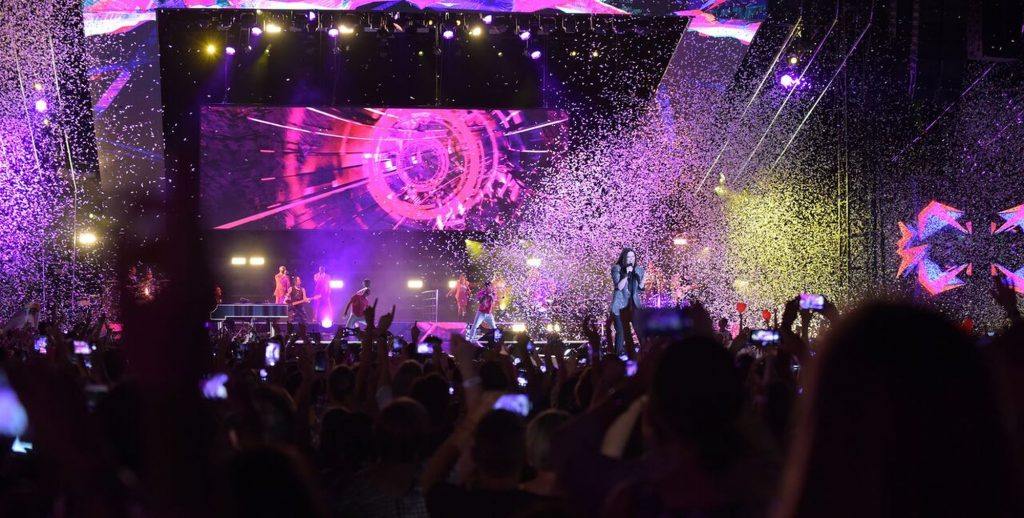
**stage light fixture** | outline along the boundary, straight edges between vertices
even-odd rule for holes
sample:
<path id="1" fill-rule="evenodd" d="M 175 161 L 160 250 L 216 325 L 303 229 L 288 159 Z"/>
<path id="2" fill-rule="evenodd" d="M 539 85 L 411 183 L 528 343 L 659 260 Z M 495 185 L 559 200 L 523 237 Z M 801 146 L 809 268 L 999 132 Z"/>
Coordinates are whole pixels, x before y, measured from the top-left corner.
<path id="1" fill-rule="evenodd" d="M 687 238 L 683 237 L 677 237 L 673 238 L 672 243 L 675 246 L 684 246 L 688 245 L 688 241 Z"/>
<path id="2" fill-rule="evenodd" d="M 48 102 L 44 99 L 40 99 L 35 101 L 34 108 L 37 112 L 42 113 L 46 112 L 48 109 Z"/>
<path id="3" fill-rule="evenodd" d="M 343 280 L 339 279 L 333 279 L 329 281 L 329 287 L 332 289 L 340 289 L 344 287 L 344 283 Z"/>
<path id="4" fill-rule="evenodd" d="M 86 231 L 79 234 L 78 238 L 78 242 L 82 245 L 89 246 L 96 244 L 98 240 L 98 236 L 94 232 L 90 231 Z"/>
<path id="5" fill-rule="evenodd" d="M 788 73 L 781 75 L 779 81 L 780 85 L 786 88 L 792 88 L 798 85 L 800 82 L 799 78 L 797 78 Z"/>
<path id="6" fill-rule="evenodd" d="M 793 65 L 797 64 L 799 60 L 798 57 L 794 56 L 793 56 L 789 58 L 789 62 L 792 66 Z"/>
<path id="7" fill-rule="evenodd" d="M 474 37 L 478 37 L 482 35 L 483 33 L 483 28 L 479 26 L 473 26 L 469 31 L 469 35 Z"/>
<path id="8" fill-rule="evenodd" d="M 454 38 L 455 34 L 453 30 L 449 29 L 445 29 L 442 33 L 442 37 L 445 39 L 450 40 Z"/>
<path id="9" fill-rule="evenodd" d="M 230 264 L 234 266 L 246 265 L 247 261 L 246 257 L 232 257 L 230 260 Z"/>
<path id="10" fill-rule="evenodd" d="M 530 39 L 532 34 L 529 30 L 521 30 L 518 35 L 520 40 L 525 41 L 526 41 Z"/>
<path id="11" fill-rule="evenodd" d="M 532 59 L 536 60 L 540 58 L 542 54 L 540 50 L 533 50 L 529 55 Z"/>
<path id="12" fill-rule="evenodd" d="M 417 53 L 418 56 L 423 57 L 425 54 L 426 53 L 422 50 L 419 50 Z"/>
<path id="13" fill-rule="evenodd" d="M 249 265 L 254 266 L 261 266 L 265 264 L 265 258 L 261 256 L 253 256 L 248 259 Z"/>
<path id="14" fill-rule="evenodd" d="M 320 324 L 322 328 L 327 329 L 333 326 L 333 322 L 331 318 L 325 318 L 323 319 L 322 319 Z"/>
<path id="15" fill-rule="evenodd" d="M 513 323 L 510 327 L 513 333 L 522 333 L 526 332 L 527 328 L 526 324 L 522 323 Z"/>
<path id="16" fill-rule="evenodd" d="M 225 48 L 225 53 L 228 55 L 235 55 L 236 51 L 237 50 L 233 47 L 229 46 Z"/>
<path id="17" fill-rule="evenodd" d="M 493 21 L 493 16 L 489 14 L 488 15 L 484 15 L 482 18 L 483 23 L 487 24 L 491 24 Z"/>
<path id="18" fill-rule="evenodd" d="M 596 58 L 600 56 L 600 52 L 598 50 L 594 50 L 591 54 L 591 57 Z"/>
<path id="19" fill-rule="evenodd" d="M 339 32 L 340 31 L 336 28 L 332 28 L 328 30 L 328 33 L 329 37 L 334 38 L 338 36 Z"/>
<path id="20" fill-rule="evenodd" d="M 458 285 L 458 281 L 456 280 L 449 280 L 448 283 L 448 287 L 449 289 L 453 289 Z"/>
<path id="21" fill-rule="evenodd" d="M 207 44 L 205 48 L 206 53 L 212 55 L 216 53 L 217 51 L 217 47 L 213 44 Z"/>
<path id="22" fill-rule="evenodd" d="M 422 289 L 424 285 L 423 280 L 419 279 L 409 279 L 407 282 L 407 288 L 412 289 Z"/>
<path id="23" fill-rule="evenodd" d="M 282 32 L 282 29 L 280 25 L 273 23 L 268 23 L 266 26 L 266 31 L 271 34 L 276 34 Z"/>
<path id="24" fill-rule="evenodd" d="M 569 55 L 570 57 L 574 57 L 578 56 L 578 52 L 574 50 L 573 50 L 569 52 Z"/>
<path id="25" fill-rule="evenodd" d="M 262 35 L 263 31 L 260 27 L 255 26 L 251 28 L 250 33 L 250 34 L 254 36 L 258 36 Z"/>
<path id="26" fill-rule="evenodd" d="M 317 16 L 315 12 L 313 11 L 309 11 L 307 17 L 310 22 L 312 22 L 316 20 Z"/>
<path id="27" fill-rule="evenodd" d="M 343 24 L 338 27 L 339 34 L 346 35 L 354 34 L 355 30 L 353 26 L 346 25 Z"/>
<path id="28" fill-rule="evenodd" d="M 37 82 L 36 81 L 33 85 L 34 90 L 38 91 L 42 91 L 43 90 L 43 86 L 41 83 Z"/>
<path id="29" fill-rule="evenodd" d="M 542 262 L 543 261 L 539 258 L 535 257 L 531 257 L 526 260 L 526 262 L 527 266 L 536 268 L 537 267 L 541 266 Z"/>

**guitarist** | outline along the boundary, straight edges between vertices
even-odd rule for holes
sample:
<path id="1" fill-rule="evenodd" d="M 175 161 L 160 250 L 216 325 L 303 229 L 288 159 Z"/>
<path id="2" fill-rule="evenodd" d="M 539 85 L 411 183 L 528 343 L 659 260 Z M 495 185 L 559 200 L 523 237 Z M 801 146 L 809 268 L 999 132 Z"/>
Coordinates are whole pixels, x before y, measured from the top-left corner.
<path id="1" fill-rule="evenodd" d="M 299 276 L 295 276 L 288 294 L 287 301 L 289 305 L 290 318 L 292 322 L 301 323 L 306 323 L 306 313 L 310 300 L 307 296 L 305 289 L 302 286 L 301 279 Z"/>

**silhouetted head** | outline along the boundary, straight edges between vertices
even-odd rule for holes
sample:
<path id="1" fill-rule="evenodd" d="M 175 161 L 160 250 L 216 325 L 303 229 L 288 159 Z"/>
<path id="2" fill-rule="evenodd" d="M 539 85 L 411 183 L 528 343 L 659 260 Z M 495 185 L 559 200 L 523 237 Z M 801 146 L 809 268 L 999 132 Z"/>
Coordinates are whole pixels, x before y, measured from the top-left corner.
<path id="1" fill-rule="evenodd" d="M 384 462 L 407 463 L 417 463 L 423 458 L 429 428 L 427 412 L 418 402 L 409 398 L 397 398 L 383 408 L 375 421 L 373 429 L 373 438 L 378 459 Z"/>
<path id="2" fill-rule="evenodd" d="M 526 429 L 527 460 L 529 465 L 535 469 L 545 471 L 555 470 L 550 457 L 551 442 L 558 428 L 570 420 L 572 416 L 565 411 L 550 409 L 539 414 L 532 419 Z"/>
<path id="3" fill-rule="evenodd" d="M 812 374 L 806 405 L 797 426 L 783 497 L 782 516 L 1018 516 L 1009 457 L 996 400 L 985 364 L 969 338 L 950 321 L 928 310 L 903 304 L 874 303 L 857 310 L 830 332 Z"/>
<path id="4" fill-rule="evenodd" d="M 728 352 L 711 338 L 704 336 L 691 336 L 668 346 L 659 356 L 656 365 L 646 417 L 658 440 L 666 442 L 680 442 L 694 448 L 705 467 L 713 468 L 727 464 L 737 453 L 735 422 L 744 400 L 743 386 Z"/>
<path id="5" fill-rule="evenodd" d="M 494 479 L 516 480 L 525 464 L 526 453 L 525 427 L 519 415 L 505 410 L 492 410 L 481 419 L 477 425 L 471 452 L 471 456 L 481 474 Z"/>

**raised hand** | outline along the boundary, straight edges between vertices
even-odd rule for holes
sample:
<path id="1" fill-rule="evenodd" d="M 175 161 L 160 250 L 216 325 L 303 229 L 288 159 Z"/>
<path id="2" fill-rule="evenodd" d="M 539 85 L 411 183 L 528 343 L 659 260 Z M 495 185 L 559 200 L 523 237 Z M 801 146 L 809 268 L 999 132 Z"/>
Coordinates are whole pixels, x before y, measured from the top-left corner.
<path id="1" fill-rule="evenodd" d="M 383 334 L 388 332 L 394 318 L 396 309 L 393 304 L 391 311 L 381 316 L 380 320 L 377 327 L 379 332 Z"/>
<path id="2" fill-rule="evenodd" d="M 371 306 L 367 307 L 364 314 L 364 318 L 366 322 L 368 332 L 372 332 L 376 327 L 376 322 L 375 318 L 378 301 L 375 297 L 373 304 Z"/>
<path id="3" fill-rule="evenodd" d="M 993 286 L 991 290 L 991 294 L 997 305 L 1001 307 L 1014 322 L 1020 321 L 1021 317 L 1017 303 L 1017 294 L 1014 288 L 1012 281 L 1005 277 L 999 276 L 993 276 Z"/>

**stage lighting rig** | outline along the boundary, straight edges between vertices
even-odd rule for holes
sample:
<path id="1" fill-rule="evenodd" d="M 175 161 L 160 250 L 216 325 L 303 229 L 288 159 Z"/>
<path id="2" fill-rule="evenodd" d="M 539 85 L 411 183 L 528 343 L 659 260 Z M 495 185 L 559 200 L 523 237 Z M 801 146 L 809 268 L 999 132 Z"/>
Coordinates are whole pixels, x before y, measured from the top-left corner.
<path id="1" fill-rule="evenodd" d="M 539 35 L 544 36 L 549 35 L 555 32 L 559 27 L 559 25 L 555 17 L 551 16 L 545 16 L 540 18 L 539 24 L 539 28 L 537 32 Z"/>

